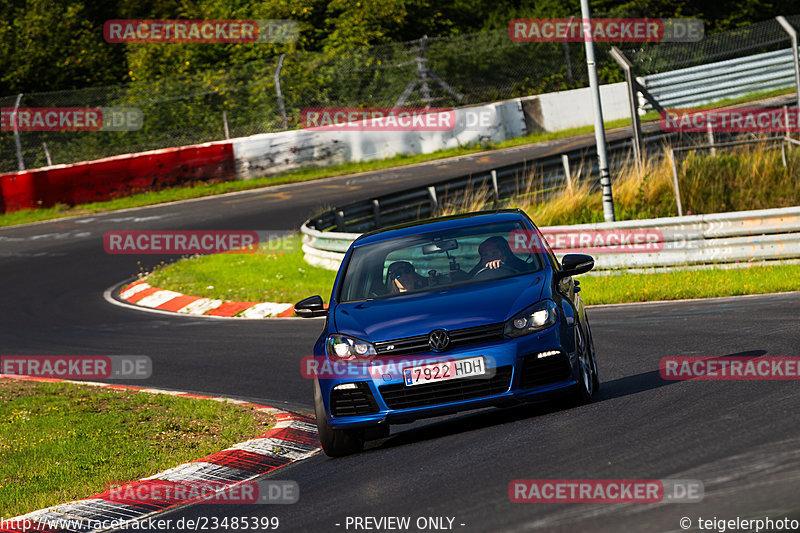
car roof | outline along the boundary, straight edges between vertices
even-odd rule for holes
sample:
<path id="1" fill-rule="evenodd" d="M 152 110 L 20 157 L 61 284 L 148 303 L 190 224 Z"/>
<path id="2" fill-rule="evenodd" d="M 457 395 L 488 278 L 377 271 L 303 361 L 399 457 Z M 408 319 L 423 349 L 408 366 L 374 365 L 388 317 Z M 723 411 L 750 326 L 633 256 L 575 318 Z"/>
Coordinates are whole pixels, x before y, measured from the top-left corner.
<path id="1" fill-rule="evenodd" d="M 510 221 L 526 220 L 524 213 L 519 209 L 501 209 L 503 210 L 486 211 L 426 219 L 402 224 L 371 231 L 360 236 L 352 245 L 359 246 L 406 236 L 452 229 L 456 228 Z"/>

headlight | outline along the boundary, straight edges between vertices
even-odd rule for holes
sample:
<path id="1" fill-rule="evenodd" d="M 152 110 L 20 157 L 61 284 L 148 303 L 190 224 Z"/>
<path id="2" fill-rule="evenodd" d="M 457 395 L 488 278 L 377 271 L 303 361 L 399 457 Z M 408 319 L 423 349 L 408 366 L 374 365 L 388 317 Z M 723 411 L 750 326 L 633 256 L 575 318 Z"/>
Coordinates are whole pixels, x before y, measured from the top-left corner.
<path id="1" fill-rule="evenodd" d="M 343 335 L 330 335 L 327 340 L 326 345 L 326 351 L 329 356 L 343 360 L 350 360 L 368 356 L 376 355 L 376 352 L 372 344 L 359 339 Z"/>
<path id="2" fill-rule="evenodd" d="M 504 330 L 505 335 L 511 337 L 517 337 L 525 335 L 545 329 L 555 324 L 557 317 L 557 309 L 555 303 L 551 300 L 546 300 L 537 304 L 514 316 L 506 322 Z"/>

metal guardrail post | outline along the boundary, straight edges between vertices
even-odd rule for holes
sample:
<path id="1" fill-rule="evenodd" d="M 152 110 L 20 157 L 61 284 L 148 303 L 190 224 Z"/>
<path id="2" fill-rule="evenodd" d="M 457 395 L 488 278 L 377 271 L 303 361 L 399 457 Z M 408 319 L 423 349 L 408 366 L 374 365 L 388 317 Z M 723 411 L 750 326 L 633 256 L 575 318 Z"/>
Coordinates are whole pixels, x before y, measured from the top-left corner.
<path id="1" fill-rule="evenodd" d="M 569 156 L 566 154 L 562 154 L 562 162 L 564 169 L 567 186 L 570 191 L 574 190 L 573 189 L 573 184 L 572 180 L 569 160 Z"/>
<path id="2" fill-rule="evenodd" d="M 380 204 L 378 199 L 373 199 L 372 203 L 373 205 L 373 216 L 375 224 L 376 229 L 381 227 L 380 210 Z"/>
<path id="3" fill-rule="evenodd" d="M 798 45 L 797 32 L 789 22 L 782 16 L 776 16 L 777 21 L 789 35 L 791 40 L 792 45 L 793 59 L 795 75 L 795 80 L 797 100 L 797 106 L 800 110 L 800 61 L 798 57 Z"/>
<path id="4" fill-rule="evenodd" d="M 492 186 L 494 201 L 495 205 L 499 204 L 500 199 L 499 196 L 499 190 L 496 170 L 492 170 L 491 173 Z"/>
<path id="5" fill-rule="evenodd" d="M 438 209 L 438 201 L 435 188 L 434 186 L 429 186 L 427 189 L 429 194 L 431 205 L 431 216 L 435 216 L 435 213 Z"/>
<path id="6" fill-rule="evenodd" d="M 669 153 L 670 155 L 670 161 L 672 168 L 673 180 L 673 184 L 675 193 L 678 212 L 678 216 L 683 216 L 683 211 L 680 191 L 677 172 L 677 164 L 675 160 L 675 156 L 674 149 L 670 149 Z"/>
<path id="7" fill-rule="evenodd" d="M 343 232 L 346 230 L 345 226 L 344 215 L 343 211 L 339 210 L 335 212 L 335 214 L 337 229 L 338 231 Z"/>
<path id="8" fill-rule="evenodd" d="M 638 100 L 636 86 L 638 85 L 633 74 L 633 65 L 627 58 L 619 48 L 613 46 L 610 53 L 613 59 L 623 68 L 625 75 L 627 87 L 633 134 L 633 141 L 634 157 L 640 169 L 642 165 L 642 141 L 641 124 L 638 112 Z"/>

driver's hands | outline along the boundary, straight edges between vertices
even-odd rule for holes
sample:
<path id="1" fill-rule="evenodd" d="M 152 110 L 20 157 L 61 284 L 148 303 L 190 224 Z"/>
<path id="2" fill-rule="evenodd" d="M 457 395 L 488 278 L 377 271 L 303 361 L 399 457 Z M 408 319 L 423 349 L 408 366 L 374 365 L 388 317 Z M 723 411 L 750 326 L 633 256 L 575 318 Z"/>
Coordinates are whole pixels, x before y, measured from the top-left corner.
<path id="1" fill-rule="evenodd" d="M 485 268 L 493 269 L 497 269 L 502 267 L 503 265 L 503 261 L 499 259 L 491 261 L 490 261 L 485 264 Z"/>

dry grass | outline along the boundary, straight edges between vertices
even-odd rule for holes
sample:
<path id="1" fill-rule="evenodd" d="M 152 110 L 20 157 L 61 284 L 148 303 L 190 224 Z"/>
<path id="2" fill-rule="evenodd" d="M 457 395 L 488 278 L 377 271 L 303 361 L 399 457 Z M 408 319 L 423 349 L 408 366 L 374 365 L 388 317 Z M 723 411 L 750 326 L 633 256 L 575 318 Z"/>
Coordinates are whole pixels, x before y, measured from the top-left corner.
<path id="1" fill-rule="evenodd" d="M 787 151 L 787 168 L 782 165 L 780 149 L 764 150 L 762 146 L 743 146 L 729 152 L 713 156 L 706 153 L 690 152 L 679 163 L 679 182 L 685 214 L 711 213 L 793 206 L 800 204 L 800 150 L 795 149 Z M 544 189 L 541 176 L 531 172 L 518 187 L 518 192 L 513 198 L 502 201 L 498 207 L 517 207 L 525 210 L 538 225 L 545 226 L 602 222 L 604 218 L 601 194 L 596 182 L 583 178 L 584 168 L 580 166 L 575 173 L 573 188 Z M 640 169 L 631 159 L 626 160 L 619 171 L 612 177 L 616 220 L 624 220 L 676 216 L 677 210 L 672 181 L 672 171 L 668 157 L 649 157 Z M 451 214 L 492 209 L 495 205 L 490 192 L 485 186 L 448 198 L 448 204 L 441 214 Z"/>

